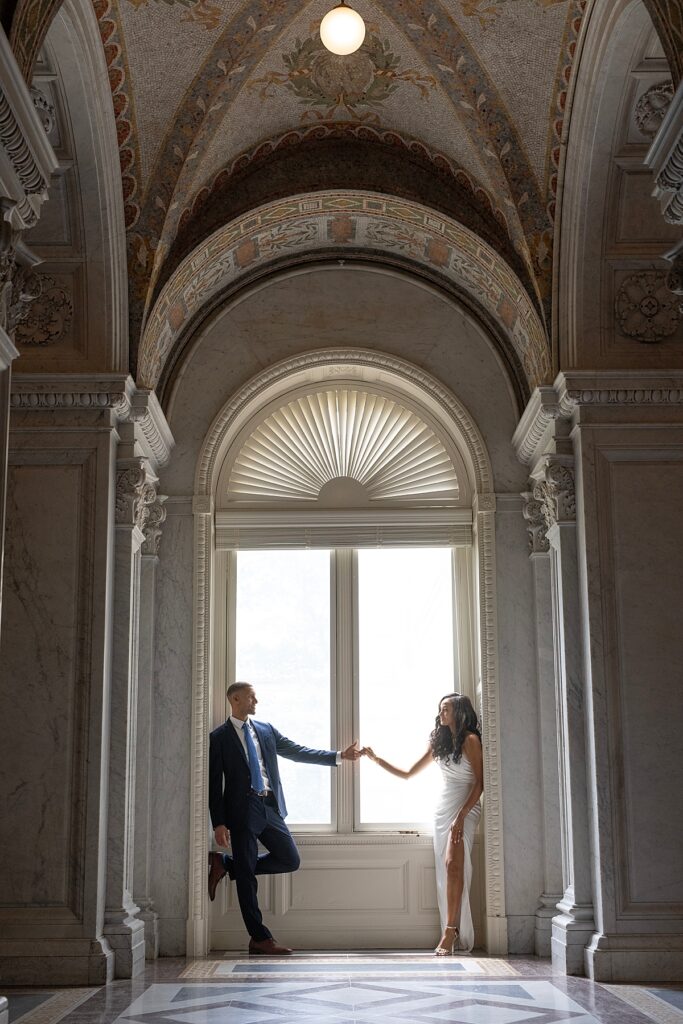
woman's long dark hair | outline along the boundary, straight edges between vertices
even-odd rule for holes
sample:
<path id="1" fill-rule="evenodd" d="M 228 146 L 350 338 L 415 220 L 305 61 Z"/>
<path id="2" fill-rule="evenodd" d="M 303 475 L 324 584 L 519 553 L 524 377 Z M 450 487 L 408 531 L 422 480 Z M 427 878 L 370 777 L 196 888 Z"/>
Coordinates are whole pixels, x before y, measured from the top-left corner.
<path id="1" fill-rule="evenodd" d="M 430 743 L 433 759 L 438 760 L 452 759 L 454 763 L 459 763 L 462 756 L 462 747 L 468 733 L 474 733 L 481 740 L 481 734 L 476 713 L 470 699 L 466 696 L 456 693 L 445 695 L 439 702 L 439 710 L 443 701 L 449 701 L 453 704 L 455 723 L 455 737 L 449 726 L 441 725 L 439 713 L 436 717 L 435 727 L 430 736 Z"/>

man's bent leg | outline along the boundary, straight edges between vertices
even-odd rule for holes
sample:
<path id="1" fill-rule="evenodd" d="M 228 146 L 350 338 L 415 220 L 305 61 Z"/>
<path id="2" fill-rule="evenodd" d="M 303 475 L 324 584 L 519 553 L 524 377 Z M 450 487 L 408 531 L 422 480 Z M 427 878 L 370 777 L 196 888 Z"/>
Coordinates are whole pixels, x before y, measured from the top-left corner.
<path id="1" fill-rule="evenodd" d="M 256 872 L 258 860 L 258 846 L 256 834 L 248 828 L 243 830 L 231 830 L 231 840 L 233 859 L 233 871 L 241 914 L 250 937 L 258 942 L 272 937 L 270 931 L 263 923 L 261 911 L 258 905 Z"/>
<path id="2" fill-rule="evenodd" d="M 255 870 L 256 875 L 266 874 L 289 873 L 296 871 L 300 865 L 300 856 L 292 836 L 288 828 L 276 807 L 269 803 L 265 805 L 266 819 L 266 826 L 257 838 L 269 852 L 259 857 Z"/>

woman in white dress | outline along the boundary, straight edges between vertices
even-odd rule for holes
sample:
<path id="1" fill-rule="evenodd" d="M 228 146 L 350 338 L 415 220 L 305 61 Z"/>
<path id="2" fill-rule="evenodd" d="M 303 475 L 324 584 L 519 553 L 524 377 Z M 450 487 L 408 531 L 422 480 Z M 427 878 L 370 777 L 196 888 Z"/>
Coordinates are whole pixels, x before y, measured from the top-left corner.
<path id="1" fill-rule="evenodd" d="M 427 752 L 407 770 L 400 769 L 377 756 L 370 747 L 364 747 L 362 752 L 385 770 L 401 778 L 407 779 L 424 769 L 433 758 L 439 765 L 442 778 L 442 788 L 434 819 L 434 840 L 437 892 L 442 931 L 442 937 L 434 952 L 438 956 L 450 955 L 460 951 L 470 952 L 474 944 L 474 932 L 469 899 L 472 870 L 472 852 L 475 830 L 481 814 L 480 799 L 483 789 L 483 765 L 481 736 L 475 711 L 468 697 L 456 693 L 442 698 Z"/>

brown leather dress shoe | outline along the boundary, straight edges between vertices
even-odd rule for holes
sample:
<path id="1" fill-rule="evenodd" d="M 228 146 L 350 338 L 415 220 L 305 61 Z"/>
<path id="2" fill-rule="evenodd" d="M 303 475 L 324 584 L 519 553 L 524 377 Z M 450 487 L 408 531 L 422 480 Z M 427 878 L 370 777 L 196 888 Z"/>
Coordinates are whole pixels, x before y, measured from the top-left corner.
<path id="1" fill-rule="evenodd" d="M 276 956 L 291 955 L 293 951 L 291 948 L 285 947 L 277 944 L 272 937 L 262 940 L 258 940 L 250 939 L 249 946 L 249 954 L 252 955 Z"/>
<path id="2" fill-rule="evenodd" d="M 220 881 L 227 872 L 224 865 L 223 855 L 215 851 L 210 851 L 209 855 L 208 895 L 211 901 L 215 900 L 216 889 Z"/>

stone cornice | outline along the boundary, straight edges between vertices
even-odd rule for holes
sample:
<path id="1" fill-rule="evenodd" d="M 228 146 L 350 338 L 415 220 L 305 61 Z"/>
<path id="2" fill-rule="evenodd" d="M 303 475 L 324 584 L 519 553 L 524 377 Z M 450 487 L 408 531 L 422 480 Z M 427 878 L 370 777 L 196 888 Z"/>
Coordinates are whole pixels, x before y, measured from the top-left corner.
<path id="1" fill-rule="evenodd" d="M 48 189 L 51 175 L 57 168 L 58 162 L 44 129 L 28 88 L 15 59 L 6 35 L 0 31 L 0 195 L 10 201 L 5 205 L 4 217 L 14 230 L 24 230 L 37 222 L 41 205 L 48 197 Z"/>
<path id="2" fill-rule="evenodd" d="M 546 451 L 556 432 L 555 424 L 563 419 L 567 424 L 578 419 L 582 408 L 633 409 L 647 407 L 683 407 L 683 370 L 622 370 L 618 371 L 569 371 L 559 374 L 552 386 L 545 386 L 535 389 L 513 435 L 513 446 L 517 456 L 524 465 L 531 465 Z"/>
<path id="3" fill-rule="evenodd" d="M 102 413 L 110 410 L 118 424 L 131 423 L 136 429 L 136 441 L 155 466 L 160 467 L 168 463 L 174 443 L 170 429 L 154 392 L 144 389 L 138 389 L 130 376 L 125 374 L 15 374 L 12 383 L 11 408 L 18 411 L 47 412 L 65 411 Z"/>
<path id="4" fill-rule="evenodd" d="M 518 458 L 522 463 L 527 464 L 531 462 L 540 443 L 553 421 L 560 417 L 561 413 L 555 389 L 551 386 L 542 386 L 535 389 L 526 407 L 512 438 L 513 447 Z"/>
<path id="5" fill-rule="evenodd" d="M 655 180 L 655 196 L 659 199 L 665 220 L 673 224 L 683 224 L 683 80 L 678 87 L 665 116 L 645 159 L 645 164 L 652 170 Z"/>
<path id="6" fill-rule="evenodd" d="M 659 371 L 625 370 L 604 372 L 582 371 L 570 371 L 558 375 L 554 385 L 561 416 L 569 418 L 580 406 L 631 406 L 654 405 L 683 405 L 683 371 Z"/>

